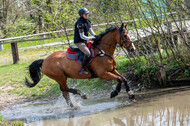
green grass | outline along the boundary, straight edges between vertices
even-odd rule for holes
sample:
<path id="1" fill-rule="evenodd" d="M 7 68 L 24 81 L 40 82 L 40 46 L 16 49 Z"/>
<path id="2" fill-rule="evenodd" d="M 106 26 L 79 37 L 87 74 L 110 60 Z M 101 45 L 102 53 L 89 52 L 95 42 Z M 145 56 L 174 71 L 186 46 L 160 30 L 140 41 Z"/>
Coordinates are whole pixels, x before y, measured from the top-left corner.
<path id="1" fill-rule="evenodd" d="M 0 115 L 0 126 L 24 126 L 24 123 L 21 121 L 8 121 L 4 119 L 2 115 Z"/>
<path id="2" fill-rule="evenodd" d="M 41 97 L 42 96 L 46 96 L 50 94 L 52 95 L 56 95 L 56 91 L 54 90 L 59 90 L 58 88 L 58 84 L 56 84 L 56 82 L 49 78 L 45 76 L 43 78 L 39 83 L 38 85 L 33 88 L 29 88 L 25 86 L 25 76 L 29 75 L 28 74 L 26 68 L 32 62 L 24 62 L 20 63 L 20 62 L 16 64 L 0 66 L 0 75 L 2 75 L 0 79 L 1 82 L 0 86 L 5 85 L 13 87 L 13 89 L 11 89 L 7 92 L 11 93 L 15 93 L 20 95 L 35 96 Z"/>
<path id="3" fill-rule="evenodd" d="M 0 121 L 3 120 L 3 116 L 1 114 L 0 117 Z"/>

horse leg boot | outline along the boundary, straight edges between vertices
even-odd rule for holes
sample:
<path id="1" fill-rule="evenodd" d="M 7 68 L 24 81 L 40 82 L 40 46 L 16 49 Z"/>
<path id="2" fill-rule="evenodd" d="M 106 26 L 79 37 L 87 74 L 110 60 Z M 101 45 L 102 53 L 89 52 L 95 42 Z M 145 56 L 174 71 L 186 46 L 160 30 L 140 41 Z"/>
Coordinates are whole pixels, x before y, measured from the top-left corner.
<path id="1" fill-rule="evenodd" d="M 67 105 L 71 107 L 71 108 L 74 107 L 73 103 L 71 102 L 69 93 L 66 91 L 62 91 L 63 97 L 65 98 Z"/>
<path id="2" fill-rule="evenodd" d="M 89 58 L 85 53 L 84 58 L 82 62 L 82 67 L 80 71 L 80 74 L 88 74 L 88 73 L 85 69 L 86 66 L 89 60 Z"/>
<path id="3" fill-rule="evenodd" d="M 112 98 L 118 95 L 118 94 L 121 90 L 121 85 L 122 81 L 119 79 L 118 78 L 119 83 L 117 85 L 115 90 L 111 92 L 110 98 Z"/>
<path id="4" fill-rule="evenodd" d="M 109 72 L 105 72 L 103 73 L 100 75 L 99 75 L 101 79 L 111 80 L 115 80 L 119 82 L 117 85 L 115 90 L 111 92 L 110 97 L 111 98 L 115 97 L 116 96 L 117 96 L 121 89 L 122 78 L 119 76 L 114 74 L 114 73 Z"/>
<path id="5" fill-rule="evenodd" d="M 135 95 L 134 97 L 133 91 L 131 91 L 129 84 L 127 82 L 126 78 L 123 77 L 124 84 L 127 94 L 128 92 L 129 98 L 129 99 L 135 102 Z"/>

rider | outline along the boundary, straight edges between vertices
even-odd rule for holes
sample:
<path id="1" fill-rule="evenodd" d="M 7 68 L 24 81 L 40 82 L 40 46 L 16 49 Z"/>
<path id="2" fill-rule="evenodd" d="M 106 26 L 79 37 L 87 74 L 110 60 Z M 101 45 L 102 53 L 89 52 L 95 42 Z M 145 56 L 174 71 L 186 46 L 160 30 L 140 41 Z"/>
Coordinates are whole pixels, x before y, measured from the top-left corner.
<path id="1" fill-rule="evenodd" d="M 88 13 L 89 13 L 88 9 L 82 7 L 82 8 L 79 9 L 79 13 L 78 11 L 80 17 L 75 24 L 74 37 L 74 42 L 79 49 L 85 54 L 84 57 L 82 64 L 82 67 L 80 71 L 80 74 L 88 74 L 88 73 L 85 69 L 86 66 L 88 62 L 89 58 L 91 55 L 91 53 L 88 47 L 87 46 L 87 41 L 89 41 L 93 40 L 96 36 L 96 35 L 92 29 L 91 27 L 91 23 L 89 19 L 88 18 Z M 93 34 L 93 37 L 88 37 L 88 33 L 89 31 L 92 36 Z"/>

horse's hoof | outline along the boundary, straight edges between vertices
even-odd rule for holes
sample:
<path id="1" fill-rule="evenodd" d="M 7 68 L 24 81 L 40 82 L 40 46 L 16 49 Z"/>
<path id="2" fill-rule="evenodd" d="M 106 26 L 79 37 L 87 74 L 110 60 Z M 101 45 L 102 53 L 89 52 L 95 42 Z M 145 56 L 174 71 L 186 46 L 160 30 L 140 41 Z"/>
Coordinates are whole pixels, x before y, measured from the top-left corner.
<path id="1" fill-rule="evenodd" d="M 135 97 L 132 91 L 129 91 L 128 94 L 130 100 L 135 99 Z"/>
<path id="2" fill-rule="evenodd" d="M 130 100 L 135 99 L 135 98 L 134 94 L 130 95 L 129 94 L 129 98 Z"/>
<path id="3" fill-rule="evenodd" d="M 85 94 L 80 97 L 83 99 L 87 99 L 88 98 L 86 94 Z"/>
<path id="4" fill-rule="evenodd" d="M 118 92 L 116 91 L 112 91 L 110 97 L 111 98 L 112 98 L 118 95 Z"/>
<path id="5" fill-rule="evenodd" d="M 75 106 L 71 103 L 69 104 L 70 108 L 73 108 Z"/>
<path id="6" fill-rule="evenodd" d="M 136 102 L 136 100 L 135 99 L 131 99 L 132 102 Z"/>

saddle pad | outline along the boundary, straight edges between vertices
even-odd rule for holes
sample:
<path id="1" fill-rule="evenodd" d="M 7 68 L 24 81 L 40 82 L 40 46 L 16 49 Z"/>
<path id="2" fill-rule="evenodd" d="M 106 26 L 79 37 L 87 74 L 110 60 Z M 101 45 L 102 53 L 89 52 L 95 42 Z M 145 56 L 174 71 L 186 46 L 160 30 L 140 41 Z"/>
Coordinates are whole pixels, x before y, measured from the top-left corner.
<path id="1" fill-rule="evenodd" d="M 82 64 L 83 59 L 84 57 L 84 53 L 79 50 L 72 51 L 71 52 L 69 48 L 67 51 L 67 59 L 71 60 L 75 60 L 77 63 Z M 94 50 L 93 48 L 90 48 L 91 56 L 89 62 L 90 63 L 91 63 L 95 55 Z"/>

